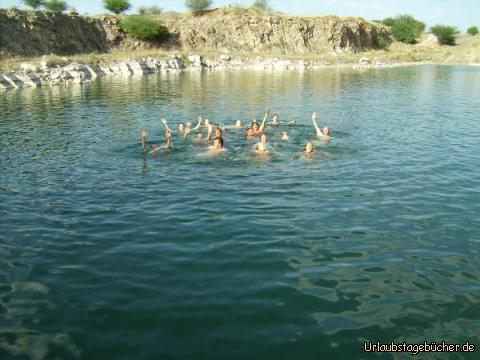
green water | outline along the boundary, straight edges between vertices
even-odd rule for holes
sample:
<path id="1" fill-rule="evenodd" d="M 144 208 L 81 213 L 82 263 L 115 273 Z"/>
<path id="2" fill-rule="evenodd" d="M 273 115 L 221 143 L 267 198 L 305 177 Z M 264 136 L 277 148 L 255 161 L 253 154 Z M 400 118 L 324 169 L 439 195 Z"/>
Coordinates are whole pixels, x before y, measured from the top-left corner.
<path id="1" fill-rule="evenodd" d="M 480 67 L 413 67 L 384 70 L 325 70 L 284 73 L 248 71 L 171 74 L 122 79 L 102 79 L 90 85 L 0 92 L 0 359 L 330 359 L 411 358 L 410 354 L 364 354 L 363 341 L 474 343 L 480 347 L 480 123 Z M 174 128 L 180 120 L 195 121 L 198 115 L 226 124 L 261 116 L 268 105 L 285 121 L 297 120 L 297 126 L 266 130 L 273 150 L 270 157 L 258 158 L 251 150 L 254 140 L 245 139 L 242 132 L 225 132 L 226 155 L 208 156 L 205 145 L 174 136 L 172 152 L 144 156 L 140 149 L 139 130 L 148 126 L 151 144 L 165 142 L 160 117 L 167 117 Z M 329 142 L 316 139 L 309 116 L 317 110 L 320 123 L 330 125 L 334 135 Z M 416 356 L 423 359 L 474 359 L 477 354 L 431 353 Z M 315 154 L 307 159 L 300 153 L 306 141 L 314 141 Z M 290 142 L 281 141 L 281 130 L 289 132 Z"/>

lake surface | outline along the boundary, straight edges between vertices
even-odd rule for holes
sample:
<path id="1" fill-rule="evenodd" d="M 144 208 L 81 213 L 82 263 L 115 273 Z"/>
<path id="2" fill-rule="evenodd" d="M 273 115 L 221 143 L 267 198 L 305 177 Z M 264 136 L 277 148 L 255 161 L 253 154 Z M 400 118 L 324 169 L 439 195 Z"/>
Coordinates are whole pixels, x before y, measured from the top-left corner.
<path id="1" fill-rule="evenodd" d="M 476 354 L 424 354 L 423 359 L 475 359 L 480 342 L 480 67 L 410 67 L 378 70 L 323 70 L 296 72 L 225 71 L 160 75 L 123 79 L 104 78 L 89 85 L 0 92 L 0 357 L 16 359 L 303 359 L 410 358 L 410 354 L 364 354 L 364 341 L 475 343 Z M 297 125 L 283 128 L 290 136 L 289 143 L 281 141 L 279 129 L 267 128 L 272 154 L 259 159 L 251 150 L 254 140 L 245 139 L 242 132 L 225 132 L 226 155 L 208 156 L 205 145 L 174 136 L 172 152 L 143 156 L 138 131 L 147 126 L 151 143 L 164 143 L 163 116 L 174 126 L 181 120 L 194 122 L 199 114 L 216 123 L 232 124 L 238 118 L 248 123 L 254 115 L 260 120 L 267 105 L 285 121 L 297 120 Z M 312 111 L 318 111 L 319 123 L 331 126 L 334 135 L 329 142 L 316 139 L 310 119 Z M 306 141 L 314 141 L 315 154 L 307 159 L 301 152 Z"/>

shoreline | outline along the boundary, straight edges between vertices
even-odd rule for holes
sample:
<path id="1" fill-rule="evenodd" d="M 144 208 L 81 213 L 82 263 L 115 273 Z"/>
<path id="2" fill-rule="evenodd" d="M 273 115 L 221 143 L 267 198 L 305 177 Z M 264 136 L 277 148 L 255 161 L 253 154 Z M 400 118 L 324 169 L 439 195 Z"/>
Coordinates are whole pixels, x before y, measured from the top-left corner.
<path id="1" fill-rule="evenodd" d="M 414 61 L 410 62 L 385 60 L 377 58 L 371 59 L 363 56 L 357 62 L 338 62 L 323 60 L 304 60 L 282 59 L 275 57 L 268 58 L 257 56 L 254 60 L 231 56 L 225 54 L 214 57 L 206 57 L 196 54 L 185 56 L 174 53 L 164 57 L 152 57 L 136 58 L 132 57 L 119 61 L 114 61 L 92 65 L 65 60 L 60 64 L 50 61 L 44 56 L 38 65 L 30 62 L 19 63 L 20 70 L 0 71 L 0 89 L 6 90 L 31 87 L 67 85 L 71 83 L 78 84 L 90 83 L 99 77 L 110 76 L 131 76 L 158 73 L 192 71 L 237 69 L 244 70 L 280 71 L 318 69 L 379 69 L 412 66 L 423 66 L 427 65 L 440 66 L 480 66 L 480 63 L 450 63 L 430 61 Z"/>

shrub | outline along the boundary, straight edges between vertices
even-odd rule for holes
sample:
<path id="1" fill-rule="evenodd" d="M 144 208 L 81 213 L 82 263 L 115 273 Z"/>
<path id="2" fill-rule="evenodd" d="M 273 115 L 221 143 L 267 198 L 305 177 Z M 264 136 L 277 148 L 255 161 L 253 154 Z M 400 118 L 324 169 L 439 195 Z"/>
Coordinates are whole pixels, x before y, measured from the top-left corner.
<path id="1" fill-rule="evenodd" d="M 412 44 L 416 42 L 417 37 L 414 32 L 412 28 L 407 24 L 399 22 L 396 22 L 391 28 L 392 33 L 395 39 L 400 42 Z"/>
<path id="2" fill-rule="evenodd" d="M 128 10 L 131 6 L 128 0 L 104 0 L 104 7 L 108 10 L 116 14 L 120 14 Z"/>
<path id="3" fill-rule="evenodd" d="M 34 8 L 32 9 L 37 9 L 45 5 L 45 1 L 43 0 L 22 0 L 22 1 L 25 5 Z"/>
<path id="4" fill-rule="evenodd" d="M 391 27 L 392 33 L 395 39 L 398 41 L 406 43 L 415 43 L 416 39 L 422 34 L 425 29 L 425 25 L 423 22 L 416 20 L 413 16 L 409 15 L 399 15 L 394 18 L 390 17 L 384 19 L 382 22 L 385 25 Z"/>
<path id="5" fill-rule="evenodd" d="M 56 12 L 63 12 L 67 10 L 68 6 L 66 2 L 67 1 L 59 0 L 49 0 L 51 1 L 47 1 L 45 4 L 46 9 Z"/>
<path id="6" fill-rule="evenodd" d="M 263 11 L 266 12 L 271 12 L 272 10 L 272 9 L 269 5 L 269 0 L 255 0 L 253 7 Z"/>
<path id="7" fill-rule="evenodd" d="M 143 40 L 151 40 L 161 41 L 168 40 L 170 35 L 168 29 L 160 24 L 156 21 L 146 16 L 135 15 L 131 15 L 122 20 L 120 24 L 120 28 L 128 32 L 132 36 L 138 39 Z"/>
<path id="8" fill-rule="evenodd" d="M 162 9 L 160 7 L 156 6 L 153 6 L 149 7 L 140 7 L 138 10 L 138 14 L 141 15 L 158 15 L 162 13 Z"/>
<path id="9" fill-rule="evenodd" d="M 479 34 L 479 30 L 477 26 L 473 26 L 469 28 L 468 27 L 467 33 L 473 36 L 475 36 Z"/>
<path id="10" fill-rule="evenodd" d="M 212 0 L 186 0 L 185 2 L 185 6 L 195 15 L 199 15 L 206 10 L 212 5 Z"/>
<path id="11" fill-rule="evenodd" d="M 431 28 L 431 32 L 437 37 L 440 43 L 440 44 L 451 45 L 455 45 L 455 35 L 459 33 L 458 29 L 455 27 L 443 25 L 437 25 Z"/>

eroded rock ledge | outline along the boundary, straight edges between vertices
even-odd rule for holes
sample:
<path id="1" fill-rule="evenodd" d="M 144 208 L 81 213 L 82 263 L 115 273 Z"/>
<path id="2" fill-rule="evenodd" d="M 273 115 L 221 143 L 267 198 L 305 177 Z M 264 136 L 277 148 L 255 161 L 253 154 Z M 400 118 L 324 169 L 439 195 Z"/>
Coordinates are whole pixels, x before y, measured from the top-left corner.
<path id="1" fill-rule="evenodd" d="M 106 76 L 132 76 L 153 73 L 189 71 L 199 71 L 221 69 L 282 70 L 302 70 L 314 68 L 337 67 L 360 68 L 374 68 L 407 65 L 395 62 L 385 62 L 379 59 L 361 58 L 357 63 L 341 64 L 323 61 L 287 60 L 272 58 L 261 58 L 245 59 L 224 54 L 213 58 L 206 58 L 202 56 L 193 54 L 184 59 L 175 53 L 168 58 L 159 58 L 149 57 L 141 59 L 128 59 L 124 61 L 93 65 L 81 64 L 74 62 L 64 65 L 50 63 L 44 59 L 38 64 L 24 63 L 20 65 L 20 70 L 0 73 L 0 89 L 10 89 L 26 87 L 51 86 L 73 83 L 80 84 L 89 83 L 99 77 Z"/>

